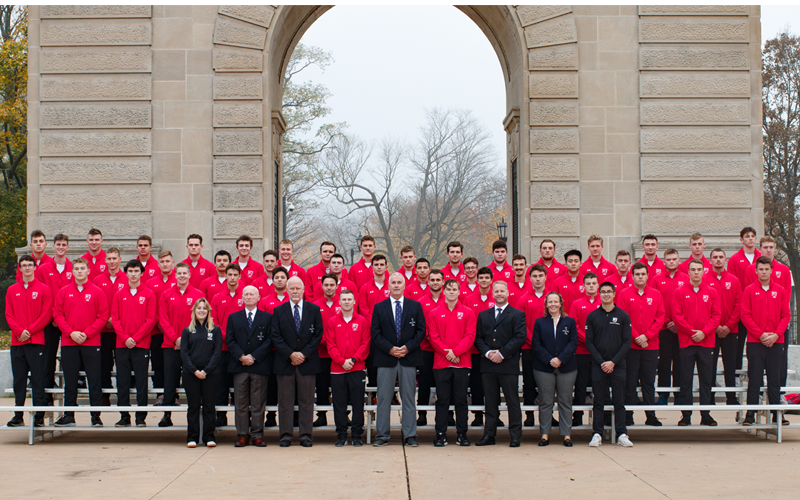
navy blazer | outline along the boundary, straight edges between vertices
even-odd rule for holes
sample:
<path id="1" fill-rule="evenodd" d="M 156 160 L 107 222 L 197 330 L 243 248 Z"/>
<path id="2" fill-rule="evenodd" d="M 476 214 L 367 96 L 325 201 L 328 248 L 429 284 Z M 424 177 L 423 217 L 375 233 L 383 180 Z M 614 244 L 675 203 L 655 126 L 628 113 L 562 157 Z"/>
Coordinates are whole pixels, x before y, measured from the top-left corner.
<path id="1" fill-rule="evenodd" d="M 534 370 L 550 373 L 554 373 L 554 369 L 550 364 L 550 360 L 554 357 L 558 357 L 562 363 L 559 369 L 561 373 L 577 370 L 577 361 L 575 357 L 578 342 L 576 322 L 573 318 L 566 316 L 560 316 L 557 327 L 557 334 L 554 330 L 552 317 L 548 314 L 544 317 L 535 320 L 532 338 L 532 347 L 535 355 L 533 366 Z"/>
<path id="2" fill-rule="evenodd" d="M 273 358 L 271 354 L 272 342 L 271 336 L 272 314 L 257 309 L 254 315 L 252 328 L 248 326 L 246 308 L 229 315 L 226 330 L 226 341 L 229 353 L 229 357 L 226 370 L 230 373 L 250 373 L 262 375 L 270 374 Z M 243 365 L 239 359 L 246 354 L 252 355 L 256 362 L 248 366 Z"/>
<path id="3" fill-rule="evenodd" d="M 318 349 L 323 336 L 323 326 L 320 306 L 304 300 L 302 309 L 300 331 L 298 332 L 294 321 L 293 302 L 289 301 L 276 307 L 272 319 L 272 342 L 277 351 L 273 363 L 273 373 L 277 375 L 291 375 L 295 373 L 295 366 L 291 365 L 290 355 L 295 352 L 300 352 L 306 357 L 305 361 L 297 366 L 301 375 L 314 375 L 320 371 L 320 363 Z"/>
<path id="4" fill-rule="evenodd" d="M 422 366 L 422 358 L 420 344 L 425 336 L 426 330 L 424 314 L 420 303 L 404 297 L 401 324 L 401 338 L 398 344 L 395 326 L 392 298 L 391 297 L 376 304 L 373 313 L 371 326 L 373 366 L 378 367 L 395 367 L 398 362 L 404 366 Z M 391 348 L 405 346 L 409 349 L 408 355 L 398 358 L 389 354 Z"/>
<path id="5" fill-rule="evenodd" d="M 507 305 L 500 316 L 495 321 L 495 307 L 479 312 L 477 319 L 476 335 L 475 344 L 481 357 L 480 373 L 518 374 L 521 349 L 527 337 L 526 321 L 525 314 L 519 310 Z M 504 359 L 501 363 L 494 363 L 484 356 L 490 350 L 498 350 Z"/>

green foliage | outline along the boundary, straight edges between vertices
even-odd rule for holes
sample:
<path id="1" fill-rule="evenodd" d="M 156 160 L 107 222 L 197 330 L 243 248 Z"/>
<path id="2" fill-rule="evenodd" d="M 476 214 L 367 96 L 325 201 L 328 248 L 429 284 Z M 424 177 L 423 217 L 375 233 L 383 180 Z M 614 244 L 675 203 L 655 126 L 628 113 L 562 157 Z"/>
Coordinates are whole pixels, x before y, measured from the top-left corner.
<path id="1" fill-rule="evenodd" d="M 0 49 L 0 169 L 6 189 L 24 189 L 26 185 L 27 124 L 27 33 L 28 29 L 27 8 L 18 6 L 5 5 L 0 7 L 0 35 L 2 42 Z"/>
<path id="2" fill-rule="evenodd" d="M 27 244 L 26 235 L 26 193 L 25 189 L 8 190 L 0 189 L 0 279 L 14 275 L 16 259 L 15 248 L 22 247 Z"/>

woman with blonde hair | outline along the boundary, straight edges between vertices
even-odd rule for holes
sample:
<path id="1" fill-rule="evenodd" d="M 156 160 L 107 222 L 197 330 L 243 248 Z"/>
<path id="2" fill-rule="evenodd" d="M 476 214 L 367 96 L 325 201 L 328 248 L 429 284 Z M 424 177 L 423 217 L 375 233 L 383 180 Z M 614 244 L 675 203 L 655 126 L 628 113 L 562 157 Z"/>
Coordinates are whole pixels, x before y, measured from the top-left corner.
<path id="1" fill-rule="evenodd" d="M 216 447 L 214 437 L 216 412 L 215 405 L 216 394 L 221 375 L 222 364 L 222 334 L 219 326 L 215 325 L 211 316 L 211 306 L 205 298 L 200 298 L 193 304 L 191 321 L 188 327 L 183 330 L 180 343 L 180 349 L 183 366 L 183 383 L 188 401 L 187 422 L 187 447 L 196 448 L 200 432 L 199 419 L 201 405 L 203 413 L 203 439 L 207 447 Z"/>
<path id="2" fill-rule="evenodd" d="M 564 440 L 563 445 L 571 448 L 572 442 L 570 437 L 571 429 L 572 403 L 573 393 L 577 372 L 577 363 L 575 354 L 578 343 L 576 321 L 565 314 L 562 296 L 556 292 L 551 292 L 545 298 L 546 313 L 544 317 L 536 319 L 532 335 L 532 346 L 534 353 L 533 372 L 539 391 L 540 430 L 542 437 L 539 446 L 547 446 L 549 442 L 555 393 L 558 397 L 559 431 Z"/>

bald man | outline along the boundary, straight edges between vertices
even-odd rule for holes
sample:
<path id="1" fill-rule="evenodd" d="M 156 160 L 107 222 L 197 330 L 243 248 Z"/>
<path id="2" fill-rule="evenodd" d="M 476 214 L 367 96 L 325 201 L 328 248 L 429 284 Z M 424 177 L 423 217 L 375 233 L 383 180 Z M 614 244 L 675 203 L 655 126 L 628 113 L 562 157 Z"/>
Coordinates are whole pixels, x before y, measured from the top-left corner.
<path id="1" fill-rule="evenodd" d="M 267 381 L 272 357 L 271 353 L 272 343 L 271 336 L 272 314 L 258 309 L 259 293 L 257 288 L 251 285 L 244 288 L 242 292 L 243 309 L 229 315 L 226 324 L 226 341 L 229 354 L 227 362 L 227 370 L 233 377 L 235 413 L 235 424 L 237 432 L 236 447 L 248 446 L 252 437 L 252 445 L 259 447 L 266 446 L 263 436 Z"/>
<path id="2" fill-rule="evenodd" d="M 287 288 L 290 300 L 275 308 L 272 323 L 272 342 L 277 350 L 272 371 L 277 376 L 279 417 L 280 447 L 290 447 L 293 437 L 293 410 L 296 397 L 298 404 L 298 423 L 300 444 L 304 447 L 312 447 L 313 414 L 316 376 L 320 369 L 320 362 L 318 349 L 323 336 L 323 326 L 320 306 L 303 300 L 305 287 L 303 280 L 298 277 L 292 277 L 288 279 Z"/>

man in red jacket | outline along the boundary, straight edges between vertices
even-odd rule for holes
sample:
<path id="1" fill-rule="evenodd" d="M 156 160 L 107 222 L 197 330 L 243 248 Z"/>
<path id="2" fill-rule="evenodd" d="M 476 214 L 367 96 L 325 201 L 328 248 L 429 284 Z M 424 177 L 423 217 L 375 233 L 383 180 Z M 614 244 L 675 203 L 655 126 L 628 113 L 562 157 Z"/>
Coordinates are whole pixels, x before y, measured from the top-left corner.
<path id="1" fill-rule="evenodd" d="M 520 254 L 515 254 L 512 259 L 512 267 L 514 271 L 514 279 L 508 286 L 509 294 L 508 301 L 511 306 L 519 310 L 518 303 L 519 299 L 530 290 L 530 283 L 529 278 L 526 274 L 527 266 L 527 261 L 526 257 Z"/>
<path id="2" fill-rule="evenodd" d="M 527 293 L 518 299 L 517 306 L 525 315 L 526 319 L 527 335 L 525 343 L 521 348 L 521 354 L 523 385 L 523 400 L 525 406 L 533 406 L 538 395 L 538 391 L 533 373 L 533 365 L 534 353 L 532 347 L 532 333 L 536 319 L 544 316 L 544 301 L 549 290 L 547 286 L 547 277 L 548 271 L 545 265 L 537 263 L 527 269 L 531 286 Z M 526 411 L 526 416 L 523 426 L 530 427 L 535 425 L 534 411 Z"/>
<path id="3" fill-rule="evenodd" d="M 347 404 L 352 405 L 351 440 L 354 447 L 362 446 L 362 439 L 364 419 L 365 373 L 365 362 L 370 350 L 371 336 L 370 327 L 365 318 L 355 313 L 355 294 L 349 288 L 341 291 L 339 296 L 340 312 L 330 319 L 329 325 L 325 330 L 325 341 L 331 361 L 330 367 L 332 400 L 337 436 L 336 447 L 347 445 Z"/>
<path id="4" fill-rule="evenodd" d="M 682 405 L 691 405 L 693 400 L 693 382 L 695 365 L 697 369 L 699 385 L 700 405 L 712 404 L 711 389 L 714 377 L 713 357 L 716 329 L 720 323 L 721 307 L 719 296 L 716 291 L 703 282 L 705 271 L 702 260 L 695 259 L 689 262 L 689 283 L 674 291 L 673 299 L 673 320 L 677 328 L 680 347 L 681 378 L 680 376 L 681 400 Z M 701 411 L 701 425 L 717 426 L 717 422 L 711 417 L 709 411 Z M 683 426 L 691 425 L 691 411 L 683 411 L 678 425 Z"/>
<path id="5" fill-rule="evenodd" d="M 164 362 L 164 397 L 163 402 L 164 406 L 172 405 L 177 399 L 176 391 L 180 384 L 182 361 L 180 353 L 181 335 L 184 329 L 188 327 L 191 320 L 191 313 L 193 305 L 198 299 L 203 297 L 202 293 L 190 284 L 191 275 L 190 264 L 181 261 L 175 268 L 176 285 L 162 293 L 158 309 L 159 321 L 163 335 L 162 349 Z M 159 427 L 168 427 L 173 425 L 171 418 L 171 412 L 166 412 L 159 423 Z"/>
<path id="6" fill-rule="evenodd" d="M 567 273 L 553 282 L 552 291 L 556 291 L 561 294 L 565 309 L 565 312 L 570 310 L 573 302 L 583 297 L 585 291 L 582 277 L 585 273 L 581 271 L 582 267 L 581 262 L 582 255 L 580 251 L 576 249 L 572 249 L 565 253 L 565 260 L 567 264 Z"/>
<path id="7" fill-rule="evenodd" d="M 285 239 L 280 242 L 278 251 L 280 259 L 279 265 L 286 269 L 290 279 L 295 276 L 300 277 L 307 289 L 307 275 L 306 270 L 293 261 L 293 241 Z M 308 300 L 308 292 L 305 299 Z"/>
<path id="8" fill-rule="evenodd" d="M 35 279 L 36 259 L 30 255 L 25 255 L 19 259 L 18 269 L 21 274 L 20 281 L 10 286 L 6 292 L 5 303 L 5 318 L 11 330 L 11 358 L 15 406 L 25 406 L 26 392 L 29 371 L 33 405 L 42 406 L 46 404 L 44 385 L 44 361 L 45 327 L 51 322 L 53 310 L 53 297 L 50 288 Z M 23 412 L 15 412 L 14 416 L 7 424 L 10 428 L 24 425 Z M 34 426 L 44 426 L 43 412 L 37 412 L 34 418 Z"/>
<path id="9" fill-rule="evenodd" d="M 262 299 L 272 294 L 274 290 L 273 281 L 273 273 L 278 265 L 279 256 L 277 251 L 271 249 L 265 251 L 262 257 L 264 270 L 264 274 L 249 284 L 258 288 L 260 298 Z"/>
<path id="10" fill-rule="evenodd" d="M 227 289 L 227 269 L 231 262 L 231 257 L 230 253 L 224 250 L 220 250 L 215 254 L 214 263 L 216 270 L 216 275 L 206 278 L 202 283 L 199 289 L 207 300 L 211 303 L 213 299 L 218 293 Z M 226 346 L 223 342 L 223 348 Z"/>
<path id="11" fill-rule="evenodd" d="M 376 249 L 375 239 L 370 235 L 366 235 L 361 238 L 360 247 L 362 258 L 357 262 L 351 266 L 347 276 L 356 286 L 359 290 L 366 284 L 372 281 L 373 277 L 372 264 L 373 255 Z"/>
<path id="12" fill-rule="evenodd" d="M 554 241 L 549 239 L 543 239 L 540 244 L 540 260 L 534 263 L 543 265 L 547 271 L 547 280 L 546 285 L 550 291 L 555 280 L 567 273 L 567 267 L 555 260 L 555 251 L 556 245 Z"/>
<path id="13" fill-rule="evenodd" d="M 727 265 L 728 272 L 734 275 L 738 279 L 744 291 L 745 285 L 745 276 L 747 269 L 750 265 L 754 264 L 756 259 L 761 256 L 761 252 L 756 248 L 757 239 L 757 234 L 754 228 L 747 226 L 740 231 L 740 241 L 743 247 L 729 258 Z M 739 324 L 739 328 L 737 337 L 736 370 L 741 370 L 747 334 L 747 330 L 740 318 Z"/>
<path id="14" fill-rule="evenodd" d="M 422 355 L 423 364 L 419 366 L 417 402 L 418 406 L 426 406 L 430 404 L 431 389 L 435 383 L 434 372 L 434 350 L 429 341 L 430 326 L 428 320 L 430 313 L 444 303 L 443 287 L 444 283 L 444 272 L 440 270 L 432 270 L 427 278 L 429 284 L 428 293 L 417 299 L 421 304 L 426 321 L 426 335 L 420 344 Z M 427 410 L 418 410 L 417 426 L 427 425 Z"/>
<path id="15" fill-rule="evenodd" d="M 633 286 L 622 290 L 616 300 L 617 305 L 629 314 L 631 319 L 632 333 L 631 347 L 626 356 L 627 371 L 626 406 L 631 409 L 638 402 L 637 387 L 641 385 L 642 399 L 645 405 L 655 405 L 655 380 L 658 363 L 659 343 L 659 333 L 664 323 L 665 314 L 662 295 L 658 291 L 648 285 L 648 265 L 638 261 L 633 267 Z M 646 425 L 661 426 L 661 422 L 657 419 L 654 411 L 646 411 Z M 627 410 L 626 415 L 626 425 L 633 425 L 633 410 Z"/>
<path id="16" fill-rule="evenodd" d="M 105 272 L 107 267 L 106 262 L 105 253 L 102 249 L 103 239 L 102 233 L 99 229 L 93 228 L 89 230 L 86 241 L 88 246 L 88 252 L 81 257 L 87 261 L 89 268 L 89 277 L 90 281 L 99 275 Z"/>
<path id="17" fill-rule="evenodd" d="M 456 279 L 462 287 L 467 278 L 462 260 L 463 254 L 463 245 L 458 241 L 452 241 L 447 244 L 446 249 L 448 259 L 448 263 L 441 269 L 443 273 L 444 279 Z"/>
<path id="18" fill-rule="evenodd" d="M 372 257 L 372 267 L 373 275 L 371 280 L 362 286 L 359 292 L 359 314 L 365 318 L 371 324 L 373 312 L 375 305 L 389 297 L 389 280 L 386 272 L 387 268 L 387 261 L 385 256 L 379 254 Z"/>
<path id="19" fill-rule="evenodd" d="M 662 273 L 666 272 L 666 268 L 664 262 L 658 258 L 657 253 L 659 248 L 657 236 L 650 234 L 643 236 L 642 245 L 644 255 L 639 261 L 648 265 L 648 286 L 654 286 L 655 281 Z"/>
<path id="20" fill-rule="evenodd" d="M 673 291 L 689 283 L 689 277 L 678 270 L 680 264 L 679 253 L 676 249 L 666 249 L 663 255 L 663 261 L 665 265 L 665 272 L 657 277 L 653 285 L 662 295 L 665 311 L 665 321 L 659 334 L 659 362 L 657 371 L 658 375 L 658 387 L 680 387 L 680 365 L 679 344 L 676 325 L 673 320 Z M 656 404 L 663 405 L 668 405 L 669 392 L 661 392 Z M 680 403 L 680 393 L 675 391 L 674 397 L 675 405 Z"/>
<path id="21" fill-rule="evenodd" d="M 330 273 L 336 277 L 337 283 L 335 295 L 338 299 L 341 290 L 348 289 L 358 295 L 358 289 L 356 285 L 347 278 L 347 272 L 344 266 L 344 257 L 339 254 L 334 254 L 330 259 Z M 318 301 L 325 296 L 321 282 L 319 282 L 314 285 L 314 297 L 316 297 Z"/>
<path id="22" fill-rule="evenodd" d="M 473 257 L 467 257 L 463 262 L 464 268 L 465 279 L 461 286 L 460 299 L 462 302 L 468 297 L 473 294 L 478 287 L 477 279 L 477 275 L 479 268 L 479 264 L 477 259 Z"/>
<path id="23" fill-rule="evenodd" d="M 65 390 L 64 406 L 77 406 L 77 399 L 79 370 L 82 362 L 87 378 L 91 406 L 100 406 L 102 398 L 101 375 L 100 333 L 109 316 L 107 300 L 102 290 L 89 281 L 89 264 L 84 258 L 77 258 L 73 263 L 74 283 L 66 286 L 57 293 L 54 316 L 56 323 L 62 332 L 61 363 L 64 373 Z M 75 426 L 74 412 L 65 412 L 63 416 L 55 422 L 55 426 Z M 96 427 L 103 427 L 99 412 L 91 412 L 91 426 Z"/>
<path id="24" fill-rule="evenodd" d="M 231 314 L 242 310 L 245 306 L 243 299 L 243 288 L 240 281 L 241 271 L 238 264 L 232 263 L 227 266 L 225 271 L 226 275 L 225 289 L 216 294 L 211 301 L 211 312 L 214 324 L 219 326 L 222 334 L 222 342 L 223 360 L 228 358 L 227 331 L 228 319 Z M 215 402 L 216 406 L 235 406 L 233 395 L 230 389 L 234 387 L 234 378 L 232 373 L 227 371 L 227 363 L 223 363 L 223 366 Z M 222 427 L 227 426 L 227 411 L 217 411 L 215 427 Z"/>
<path id="25" fill-rule="evenodd" d="M 714 376 L 721 352 L 724 366 L 724 381 L 726 387 L 734 387 L 736 382 L 736 357 L 738 350 L 738 328 L 740 321 L 741 294 L 742 290 L 739 280 L 732 274 L 726 270 L 726 254 L 720 247 L 711 251 L 712 270 L 705 274 L 704 282 L 717 291 L 721 301 L 721 313 L 720 324 L 716 330 L 716 340 L 713 355 Z M 726 393 L 727 404 L 739 404 L 737 393 L 733 392 Z"/>
<path id="26" fill-rule="evenodd" d="M 616 266 L 604 258 L 602 254 L 604 248 L 603 239 L 599 236 L 594 234 L 589 236 L 587 243 L 590 256 L 580 267 L 580 275 L 590 272 L 595 273 L 601 283 L 605 281 L 616 272 Z"/>
<path id="27" fill-rule="evenodd" d="M 786 290 L 771 281 L 774 260 L 762 255 L 755 261 L 758 281 L 751 284 L 745 289 L 742 300 L 742 320 L 747 327 L 748 335 L 747 353 L 748 365 L 748 378 L 747 405 L 759 404 L 760 386 L 766 370 L 769 404 L 780 404 L 780 369 L 783 363 L 784 333 L 788 327 L 790 316 L 789 303 L 785 298 Z M 754 411 L 748 411 L 742 425 L 754 425 Z M 777 423 L 777 413 L 773 411 L 773 423 Z M 788 421 L 783 418 L 782 425 L 788 425 Z"/>
<path id="28" fill-rule="evenodd" d="M 31 255 L 35 260 L 36 266 L 37 268 L 52 261 L 54 259 L 45 253 L 47 243 L 45 235 L 41 230 L 37 229 L 31 232 L 30 241 L 30 246 L 32 251 Z M 22 275 L 19 267 L 17 267 L 16 276 L 16 282 L 22 282 Z"/>
<path id="29" fill-rule="evenodd" d="M 127 286 L 127 274 L 120 269 L 121 260 L 120 251 L 117 247 L 111 247 L 105 252 L 106 264 L 106 270 L 97 276 L 90 275 L 90 280 L 105 293 L 110 312 L 115 294 Z M 103 389 L 109 389 L 113 388 L 111 373 L 114 367 L 114 356 L 117 343 L 117 336 L 114 329 L 110 315 L 101 332 L 101 380 Z M 108 394 L 103 394 L 102 401 L 103 406 L 110 406 L 110 398 Z"/>
<path id="30" fill-rule="evenodd" d="M 476 318 L 473 311 L 459 302 L 460 285 L 456 279 L 449 279 L 444 285 L 445 304 L 433 310 L 429 316 L 431 322 L 428 329 L 429 339 L 434 349 L 434 375 L 437 390 L 436 413 L 436 438 L 433 446 L 441 447 L 447 444 L 446 434 L 448 421 L 448 413 L 451 395 L 454 401 L 456 419 L 457 445 L 469 447 L 470 443 L 466 436 L 467 428 L 469 370 L 472 366 L 471 352 L 475 339 Z"/>
<path id="31" fill-rule="evenodd" d="M 585 405 L 588 389 L 591 385 L 592 363 L 591 354 L 586 346 L 586 320 L 589 314 L 601 306 L 601 301 L 598 294 L 599 286 L 598 276 L 592 271 L 583 276 L 585 295 L 574 302 L 569 311 L 569 316 L 575 319 L 578 338 L 578 345 L 576 349 L 577 372 L 575 386 L 575 396 L 572 405 Z M 577 410 L 573 412 L 573 426 L 582 426 L 583 411 Z M 531 333 L 536 318 L 532 318 L 530 328 Z M 542 317 L 544 313 L 544 306 L 541 313 L 536 317 Z"/>
<path id="32" fill-rule="evenodd" d="M 424 257 L 416 260 L 415 267 L 415 271 L 412 280 L 406 279 L 406 287 L 404 291 L 404 297 L 414 300 L 419 301 L 424 297 L 430 294 L 429 278 L 431 271 L 430 262 Z M 400 274 L 406 276 L 402 270 Z"/>
<path id="33" fill-rule="evenodd" d="M 159 275 L 160 271 L 157 258 L 151 255 L 152 247 L 152 238 L 147 235 L 140 235 L 137 240 L 137 259 L 144 265 L 144 273 L 140 281 L 144 282 Z"/>
<path id="34" fill-rule="evenodd" d="M 483 267 L 478 270 L 477 280 L 478 284 L 476 291 L 465 299 L 462 299 L 462 303 L 473 310 L 475 317 L 483 310 L 491 308 L 495 305 L 492 291 L 493 275 L 491 267 Z M 477 348 L 473 346 L 472 351 L 472 367 L 470 374 L 469 386 L 471 394 L 471 400 L 473 405 L 484 405 L 484 393 L 483 389 L 482 376 L 480 372 L 480 362 L 481 356 Z M 474 419 L 469 425 L 475 427 L 484 425 L 484 411 L 473 411 Z M 503 426 L 502 422 L 498 421 L 498 425 Z"/>
<path id="35" fill-rule="evenodd" d="M 336 245 L 329 241 L 323 241 L 320 245 L 319 255 L 321 260 L 315 265 L 308 268 L 306 272 L 306 300 L 314 302 L 322 298 L 321 296 L 316 294 L 316 284 L 321 282 L 323 276 L 331 272 L 331 257 L 336 254 Z"/>
<path id="36" fill-rule="evenodd" d="M 320 308 L 323 326 L 326 331 L 331 327 L 335 317 L 341 310 L 339 302 L 338 281 L 336 275 L 330 273 L 324 275 L 319 283 L 322 290 L 322 296 L 315 302 Z M 316 405 L 330 405 L 331 389 L 331 357 L 327 349 L 325 336 L 324 334 L 318 349 L 320 361 L 320 370 L 316 375 Z M 317 411 L 317 417 L 313 424 L 314 427 L 327 425 L 327 411 Z"/>
<path id="37" fill-rule="evenodd" d="M 704 256 L 703 252 L 706 246 L 703 236 L 699 233 L 693 233 L 690 237 L 690 248 L 691 256 L 681 263 L 679 267 L 680 271 L 686 274 L 690 274 L 688 270 L 689 263 L 693 260 L 701 260 L 703 264 L 705 273 L 709 272 L 712 263 Z"/>
<path id="38" fill-rule="evenodd" d="M 141 283 L 155 293 L 156 302 L 156 322 L 152 330 L 150 342 L 151 346 L 150 351 L 150 357 L 152 369 L 154 374 L 152 378 L 154 388 L 164 388 L 164 364 L 162 344 L 163 344 L 163 332 L 158 320 L 160 312 L 160 299 L 162 294 L 171 287 L 175 286 L 176 282 L 174 270 L 175 264 L 172 253 L 168 250 L 162 250 L 158 256 L 160 275 Z M 157 400 L 155 405 L 163 404 L 163 393 Z"/>
<path id="39" fill-rule="evenodd" d="M 493 276 L 493 281 L 503 280 L 510 285 L 514 280 L 514 272 L 511 265 L 507 261 L 508 250 L 506 242 L 497 239 L 493 244 L 492 249 L 493 262 L 488 267 L 492 270 Z"/>
<path id="40" fill-rule="evenodd" d="M 629 252 L 625 250 L 619 250 L 616 255 L 615 260 L 616 272 L 610 276 L 607 280 L 615 286 L 615 297 L 618 301 L 621 292 L 626 289 L 634 286 L 632 276 L 630 271 L 631 265 L 631 257 Z"/>
<path id="41" fill-rule="evenodd" d="M 151 336 L 156 320 L 156 294 L 140 282 L 146 269 L 139 260 L 134 259 L 128 262 L 125 267 L 126 280 L 125 287 L 112 298 L 111 317 L 116 335 L 116 347 L 118 406 L 130 406 L 131 371 L 134 371 L 137 391 L 136 398 L 138 406 L 148 406 L 148 377 L 149 357 Z M 131 425 L 130 412 L 121 411 L 121 418 L 114 426 L 119 427 L 127 427 Z M 145 427 L 146 412 L 136 412 L 135 419 L 136 427 Z"/>
<path id="42" fill-rule="evenodd" d="M 415 251 L 413 247 L 409 245 L 407 245 L 400 249 L 400 255 L 402 267 L 398 272 L 403 276 L 406 281 L 407 288 L 409 285 L 417 280 L 415 265 L 416 260 L 417 262 Z"/>

